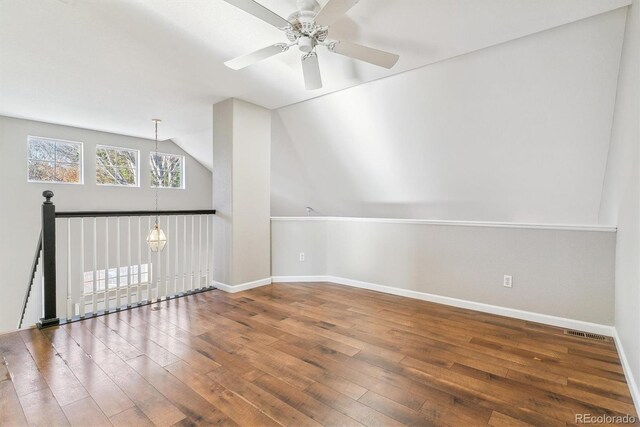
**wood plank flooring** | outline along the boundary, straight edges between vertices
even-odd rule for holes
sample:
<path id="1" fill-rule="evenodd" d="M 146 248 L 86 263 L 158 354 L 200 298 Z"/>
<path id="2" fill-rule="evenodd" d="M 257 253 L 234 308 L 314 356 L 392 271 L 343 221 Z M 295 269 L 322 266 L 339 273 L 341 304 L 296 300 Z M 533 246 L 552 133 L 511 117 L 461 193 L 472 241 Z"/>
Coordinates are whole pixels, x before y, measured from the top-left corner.
<path id="1" fill-rule="evenodd" d="M 181 425 L 278 426 L 563 426 L 576 424 L 576 413 L 597 416 L 636 415 L 614 343 L 565 336 L 563 330 L 539 324 L 326 283 L 272 285 L 237 294 L 213 291 L 40 331 L 35 329 L 0 336 L 0 426 L 64 426 L 158 426 Z"/>

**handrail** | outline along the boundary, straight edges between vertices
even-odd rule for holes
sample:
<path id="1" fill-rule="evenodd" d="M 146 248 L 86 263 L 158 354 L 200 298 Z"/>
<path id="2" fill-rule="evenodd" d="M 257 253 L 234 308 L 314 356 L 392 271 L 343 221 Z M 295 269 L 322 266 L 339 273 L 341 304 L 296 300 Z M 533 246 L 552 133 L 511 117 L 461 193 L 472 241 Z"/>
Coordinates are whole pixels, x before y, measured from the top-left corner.
<path id="1" fill-rule="evenodd" d="M 207 215 L 216 214 L 216 210 L 176 210 L 172 211 L 85 211 L 55 212 L 55 218 L 77 218 L 100 217 L 127 217 L 150 216 L 166 216 L 189 215 Z"/>
<path id="2" fill-rule="evenodd" d="M 209 248 L 209 215 L 215 215 L 216 211 L 212 209 L 208 210 L 141 211 L 96 211 L 56 212 L 56 207 L 51 200 L 54 195 L 52 191 L 46 190 L 41 195 L 46 199 L 42 204 L 42 227 L 41 240 L 39 244 L 42 249 L 42 301 L 43 316 L 37 324 L 40 329 L 60 324 L 60 319 L 57 315 L 56 305 L 56 219 L 66 218 L 68 222 L 67 235 L 68 248 L 72 247 L 70 241 L 71 237 L 70 228 L 72 218 L 110 218 L 117 217 L 117 228 L 119 233 L 120 217 L 145 217 L 174 216 L 177 224 L 180 216 L 184 216 L 184 226 L 186 231 L 187 216 L 194 217 L 191 222 L 191 234 L 193 239 L 195 217 L 199 217 L 198 231 L 202 234 L 202 220 L 206 215 L 207 236 L 207 252 Z M 189 293 L 202 288 L 201 255 L 197 260 L 198 268 L 198 276 L 195 275 L 196 271 L 193 265 L 189 282 Z M 104 290 L 105 306 L 104 313 L 108 312 L 110 308 L 107 299 L 108 290 L 106 285 Z M 108 254 L 109 240 L 107 235 L 105 242 L 106 248 L 105 265 L 108 265 Z M 209 290 L 209 265 L 207 260 L 205 279 Z M 71 317 L 71 302 L 68 298 L 67 305 L 67 317 Z M 70 254 L 67 254 L 67 270 L 71 270 Z M 97 311 L 97 300 L 94 294 L 93 305 L 93 311 Z M 120 304 L 120 287 L 116 293 L 117 303 Z M 191 241 L 191 257 L 193 262 L 194 241 Z M 202 235 L 200 235 L 197 248 L 202 248 Z M 109 221 L 105 222 L 105 233 L 109 228 Z M 188 276 L 184 272 L 183 281 L 184 286 Z M 174 290 L 177 289 L 177 279 L 174 279 Z M 161 260 L 158 250 L 157 261 L 159 264 Z M 129 296 L 126 304 L 132 305 Z M 28 292 L 24 300 L 28 300 L 30 289 Z M 94 237 L 96 229 L 95 225 L 97 221 L 94 220 Z M 159 294 L 156 298 L 156 302 L 161 300 Z M 192 286 L 195 279 L 196 285 L 195 290 Z M 165 292 L 169 288 L 165 282 Z M 157 286 L 160 287 L 160 280 L 157 280 Z M 167 223 L 167 233 L 169 230 L 169 223 Z M 95 253 L 95 236 L 94 238 L 94 255 Z M 186 242 L 183 249 L 186 253 Z M 119 242 L 120 234 L 116 236 Z M 183 293 L 187 289 L 183 286 Z M 163 298 L 169 298 L 168 294 Z M 177 267 L 177 256 L 175 260 Z M 69 287 L 69 278 L 67 277 Z M 139 293 L 136 298 L 140 297 Z"/>
<path id="3" fill-rule="evenodd" d="M 39 236 L 35 254 L 30 272 L 29 278 L 28 285 L 25 295 L 21 314 L 20 319 L 18 323 L 18 329 L 20 329 L 24 320 L 26 309 L 30 295 L 36 273 L 42 247 L 42 233 L 40 233 Z"/>

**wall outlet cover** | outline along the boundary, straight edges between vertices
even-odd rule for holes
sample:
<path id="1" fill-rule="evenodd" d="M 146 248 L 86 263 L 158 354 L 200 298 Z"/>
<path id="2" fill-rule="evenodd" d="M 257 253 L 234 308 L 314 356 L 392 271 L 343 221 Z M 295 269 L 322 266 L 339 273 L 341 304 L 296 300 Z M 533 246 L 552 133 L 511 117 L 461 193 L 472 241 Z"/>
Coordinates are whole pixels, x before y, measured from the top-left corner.
<path id="1" fill-rule="evenodd" d="M 504 287 L 511 288 L 513 287 L 513 277 L 509 275 L 504 275 L 503 284 Z"/>

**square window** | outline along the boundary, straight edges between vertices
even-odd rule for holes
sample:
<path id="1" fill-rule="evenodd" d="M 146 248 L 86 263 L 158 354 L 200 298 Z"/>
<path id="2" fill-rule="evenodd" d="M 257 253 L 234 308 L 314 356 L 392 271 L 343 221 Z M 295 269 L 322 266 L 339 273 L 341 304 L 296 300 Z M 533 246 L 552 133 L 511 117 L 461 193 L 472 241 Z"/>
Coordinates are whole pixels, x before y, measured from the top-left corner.
<path id="1" fill-rule="evenodd" d="M 38 182 L 61 183 L 81 184 L 83 175 L 82 164 L 82 143 L 58 140 L 47 138 L 28 136 L 28 159 L 27 164 L 28 182 Z"/>
<path id="2" fill-rule="evenodd" d="M 185 189 L 184 174 L 184 156 L 171 154 L 159 153 L 153 152 L 150 156 L 150 181 L 152 187 L 164 188 Z"/>
<path id="3" fill-rule="evenodd" d="M 139 165 L 139 151 L 125 148 L 100 146 L 96 146 L 96 183 L 100 185 L 125 186 L 138 187 Z"/>

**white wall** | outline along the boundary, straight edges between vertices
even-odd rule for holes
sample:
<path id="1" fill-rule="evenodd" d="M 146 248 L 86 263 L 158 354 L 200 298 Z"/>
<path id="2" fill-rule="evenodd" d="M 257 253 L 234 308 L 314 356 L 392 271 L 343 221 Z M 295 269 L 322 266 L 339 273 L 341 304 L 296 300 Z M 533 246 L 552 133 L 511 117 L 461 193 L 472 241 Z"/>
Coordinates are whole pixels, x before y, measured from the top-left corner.
<path id="1" fill-rule="evenodd" d="M 615 232 L 537 228 L 419 224 L 352 219 L 281 219 L 272 220 L 272 276 L 328 276 L 386 286 L 399 290 L 430 294 L 603 325 L 613 325 Z M 503 275 L 512 275 L 514 284 L 512 289 L 503 287 Z M 305 262 L 299 262 L 299 252 L 305 252 Z"/>
<path id="2" fill-rule="evenodd" d="M 633 390 L 637 406 L 640 407 L 640 395 L 637 384 L 640 379 L 640 293 L 640 115 L 640 0 L 634 0 L 627 17 L 625 39 L 622 55 L 614 118 L 611 136 L 611 144 L 600 212 L 600 222 L 605 223 L 613 223 L 618 225 L 616 253 L 615 310 L 615 323 L 623 353 L 628 364 L 628 380 Z"/>
<path id="3" fill-rule="evenodd" d="M 430 66 L 276 110 L 273 115 L 272 214 L 276 216 L 303 216 L 305 206 L 312 206 L 322 215 L 559 223 L 597 223 L 611 129 L 620 56 L 626 13 L 624 8 L 444 61 Z"/>
<path id="4" fill-rule="evenodd" d="M 154 191 L 149 185 L 149 175 L 148 160 L 150 152 L 154 150 L 154 141 L 88 130 L 4 117 L 0 116 L 0 157 L 4 166 L 0 169 L 0 291 L 0 331 L 11 330 L 15 328 L 27 284 L 27 280 L 40 228 L 40 207 L 43 201 L 41 192 L 50 188 L 55 194 L 53 200 L 58 210 L 154 210 Z M 84 185 L 45 184 L 27 183 L 27 135 L 40 136 L 84 142 Z M 159 151 L 185 155 L 186 165 L 185 170 L 186 190 L 159 190 L 159 208 L 167 210 L 194 209 L 212 209 L 211 173 L 204 167 L 170 141 L 164 141 L 159 144 Z M 140 188 L 103 187 L 95 185 L 95 144 L 135 148 L 140 150 Z M 153 123 L 149 120 L 149 135 L 153 136 Z M 162 126 L 159 133 L 162 138 Z"/>

